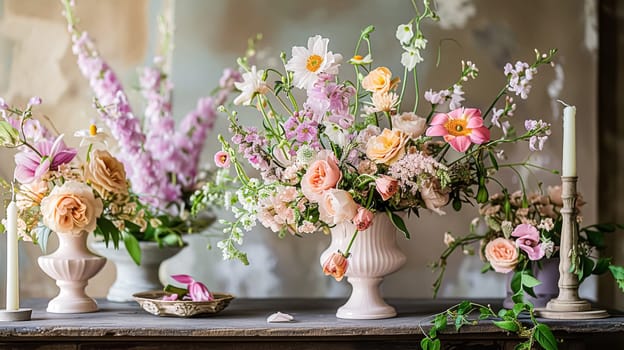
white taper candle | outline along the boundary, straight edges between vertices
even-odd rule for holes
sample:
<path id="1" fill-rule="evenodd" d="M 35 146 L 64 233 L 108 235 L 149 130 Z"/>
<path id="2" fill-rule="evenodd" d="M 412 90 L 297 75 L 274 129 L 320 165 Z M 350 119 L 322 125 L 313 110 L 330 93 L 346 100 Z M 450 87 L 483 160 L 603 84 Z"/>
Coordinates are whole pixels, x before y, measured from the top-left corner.
<path id="1" fill-rule="evenodd" d="M 12 199 L 7 208 L 6 223 L 7 237 L 7 267 L 6 300 L 6 311 L 15 311 L 19 309 L 19 293 L 18 260 L 18 247 L 17 224 L 17 209 L 15 201 Z"/>
<path id="2" fill-rule="evenodd" d="M 563 123 L 563 148 L 562 171 L 562 176 L 577 176 L 576 159 L 576 133 L 575 120 L 576 108 L 573 106 L 568 106 L 564 108 Z"/>

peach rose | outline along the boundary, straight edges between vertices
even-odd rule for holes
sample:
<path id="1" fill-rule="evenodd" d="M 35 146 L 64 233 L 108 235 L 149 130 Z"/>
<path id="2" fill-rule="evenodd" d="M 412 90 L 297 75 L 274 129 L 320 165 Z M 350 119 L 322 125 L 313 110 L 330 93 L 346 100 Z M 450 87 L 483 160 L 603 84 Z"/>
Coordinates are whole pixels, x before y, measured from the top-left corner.
<path id="1" fill-rule="evenodd" d="M 391 117 L 392 121 L 392 125 L 394 129 L 398 129 L 402 131 L 408 135 L 412 138 L 417 138 L 422 135 L 425 131 L 427 127 L 427 123 L 426 119 L 419 116 L 414 113 L 410 112 L 406 112 L 399 115 L 394 115 Z"/>
<path id="2" fill-rule="evenodd" d="M 359 206 L 353 199 L 351 195 L 346 191 L 338 189 L 329 189 L 323 193 L 322 197 L 319 204 L 320 219 L 329 224 L 338 224 L 348 220 L 352 220 L 356 215 Z"/>
<path id="3" fill-rule="evenodd" d="M 96 150 L 91 153 L 91 160 L 86 164 L 85 171 L 85 179 L 90 183 L 91 187 L 97 191 L 103 198 L 108 198 L 112 194 L 123 194 L 128 192 L 128 186 L 125 169 L 122 163 L 114 157 L 108 151 L 102 150 Z"/>
<path id="4" fill-rule="evenodd" d="M 397 79 L 393 80 L 391 71 L 385 67 L 378 67 L 369 73 L 362 81 L 362 87 L 366 90 L 370 92 L 377 93 L 385 93 L 391 90 L 398 84 L 399 80 Z"/>
<path id="5" fill-rule="evenodd" d="M 377 163 L 381 163 L 389 165 L 400 159 L 405 153 L 405 145 L 408 139 L 408 135 L 399 130 L 394 130 L 384 129 L 380 135 L 371 137 L 368 142 L 366 148 L 366 153 L 367 157 Z"/>
<path id="6" fill-rule="evenodd" d="M 67 181 L 61 186 L 55 187 L 49 195 L 42 199 L 40 208 L 44 225 L 58 233 L 68 233 L 77 234 L 83 231 L 92 232 L 96 226 L 96 221 L 103 211 L 103 205 L 101 199 L 95 197 L 92 188 L 83 183 L 75 181 Z"/>
<path id="7" fill-rule="evenodd" d="M 348 264 L 347 258 L 340 252 L 335 252 L 327 259 L 323 266 L 323 271 L 325 275 L 330 275 L 336 279 L 336 281 L 341 281 L 344 276 L 347 270 Z"/>
<path id="8" fill-rule="evenodd" d="M 519 253 L 513 241 L 500 237 L 489 242 L 485 248 L 485 256 L 496 272 L 503 273 L 512 272 L 518 263 Z"/>
<path id="9" fill-rule="evenodd" d="M 353 219 L 353 222 L 356 227 L 358 231 L 363 231 L 370 227 L 372 223 L 374 218 L 374 214 L 368 209 L 364 207 L 359 207 L 355 216 Z"/>
<path id="10" fill-rule="evenodd" d="M 301 180 L 301 188 L 302 192 L 310 202 L 320 202 L 323 192 L 331 188 L 335 187 L 340 180 L 342 176 L 335 157 L 331 151 L 321 151 L 314 162 L 309 167 Z"/>
<path id="11" fill-rule="evenodd" d="M 377 192 L 381 195 L 383 201 L 390 199 L 398 190 L 398 180 L 386 175 L 382 175 L 375 180 Z"/>

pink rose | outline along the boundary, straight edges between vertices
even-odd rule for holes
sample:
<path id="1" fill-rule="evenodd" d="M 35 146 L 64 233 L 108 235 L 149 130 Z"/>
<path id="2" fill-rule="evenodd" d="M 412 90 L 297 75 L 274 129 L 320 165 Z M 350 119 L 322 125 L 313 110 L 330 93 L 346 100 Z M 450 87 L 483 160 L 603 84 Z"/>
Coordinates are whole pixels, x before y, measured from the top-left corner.
<path id="1" fill-rule="evenodd" d="M 383 201 L 385 201 L 392 197 L 398 190 L 398 180 L 386 175 L 382 175 L 375 180 L 377 192 L 381 195 Z"/>
<path id="2" fill-rule="evenodd" d="M 488 243 L 485 248 L 485 256 L 496 272 L 503 273 L 507 273 L 513 271 L 517 264 L 519 255 L 517 249 L 512 241 L 501 237 L 493 240 Z"/>
<path id="3" fill-rule="evenodd" d="M 357 213 L 353 219 L 353 222 L 356 227 L 358 231 L 363 231 L 370 227 L 372 223 L 374 218 L 374 214 L 371 211 L 364 207 L 359 207 L 357 211 Z"/>
<path id="4" fill-rule="evenodd" d="M 320 152 L 315 161 L 310 166 L 307 170 L 301 181 L 301 188 L 302 192 L 310 202 L 319 202 L 322 196 L 323 192 L 336 186 L 342 176 L 335 157 L 332 152 Z"/>
<path id="5" fill-rule="evenodd" d="M 338 189 L 329 189 L 323 193 L 322 197 L 319 203 L 320 219 L 331 225 L 341 223 L 348 220 L 352 220 L 356 216 L 359 205 L 355 202 L 350 194 L 346 191 Z"/>
<path id="6" fill-rule="evenodd" d="M 526 252 L 530 260 L 538 260 L 545 256 L 545 252 L 540 243 L 540 238 L 538 230 L 533 226 L 529 224 L 519 224 L 514 230 L 511 235 L 514 237 L 518 237 L 516 240 L 516 246 Z"/>

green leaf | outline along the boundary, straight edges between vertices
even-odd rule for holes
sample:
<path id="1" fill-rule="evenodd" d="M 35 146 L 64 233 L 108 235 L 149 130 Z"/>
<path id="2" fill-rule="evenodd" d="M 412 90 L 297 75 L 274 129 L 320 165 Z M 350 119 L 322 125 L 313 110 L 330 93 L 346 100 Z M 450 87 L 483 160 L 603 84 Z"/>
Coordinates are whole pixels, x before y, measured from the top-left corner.
<path id="1" fill-rule="evenodd" d="M 434 321 L 434 326 L 436 330 L 442 330 L 446 328 L 447 324 L 447 318 L 446 313 L 442 313 L 442 314 L 437 315 Z"/>
<path id="2" fill-rule="evenodd" d="M 432 345 L 431 350 L 440 350 L 441 348 L 441 343 L 440 339 L 435 339 L 432 341 Z"/>
<path id="3" fill-rule="evenodd" d="M 43 225 L 39 224 L 34 230 L 36 237 L 37 242 L 39 245 L 41 249 L 44 254 L 47 252 L 47 243 L 50 235 L 52 231 L 47 227 Z"/>
<path id="4" fill-rule="evenodd" d="M 410 235 L 408 230 L 404 222 L 401 217 L 397 215 L 388 209 L 387 210 L 387 214 L 390 220 L 396 228 L 404 234 L 407 239 L 410 239 Z"/>
<path id="5" fill-rule="evenodd" d="M 599 231 L 603 232 L 607 232 L 612 233 L 610 232 L 615 232 L 617 228 L 617 226 L 613 224 L 596 224 L 595 226 Z"/>
<path id="6" fill-rule="evenodd" d="M 581 256 L 581 268 L 579 279 L 579 284 L 583 282 L 585 279 L 591 275 L 595 264 L 593 260 L 592 259 L 585 256 Z"/>
<path id="7" fill-rule="evenodd" d="M 488 152 L 490 160 L 494 168 L 494 169 L 498 171 L 499 169 L 498 163 L 494 154 L 491 149 L 488 149 Z"/>
<path id="8" fill-rule="evenodd" d="M 594 246 L 599 249 L 605 248 L 604 234 L 602 232 L 590 230 L 586 230 L 585 232 L 590 245 Z"/>
<path id="9" fill-rule="evenodd" d="M 519 292 L 522 288 L 522 272 L 520 271 L 516 271 L 513 276 L 510 285 L 511 283 L 511 289 L 514 294 Z"/>
<path id="10" fill-rule="evenodd" d="M 188 294 L 188 290 L 183 288 L 177 287 L 170 284 L 167 284 L 163 289 L 163 291 L 170 293 L 178 294 L 180 297 L 184 295 Z"/>
<path id="11" fill-rule="evenodd" d="M 512 310 L 516 318 L 522 311 L 524 311 L 527 307 L 527 305 L 523 303 L 516 303 L 518 304 L 514 304 L 514 306 Z"/>
<path id="12" fill-rule="evenodd" d="M 463 301 L 458 305 L 457 310 L 458 315 L 465 315 L 471 312 L 471 303 L 468 301 Z"/>
<path id="13" fill-rule="evenodd" d="M 432 349 L 432 339 L 426 337 L 421 340 L 420 345 L 422 350 L 428 350 Z"/>
<path id="14" fill-rule="evenodd" d="M 619 288 L 624 292 L 624 267 L 620 266 L 612 265 L 608 267 L 617 283 Z"/>
<path id="15" fill-rule="evenodd" d="M 455 320 L 455 325 L 456 331 L 460 331 L 458 330 L 464 325 L 465 321 L 465 316 L 459 314 Z"/>
<path id="16" fill-rule="evenodd" d="M 137 265 L 140 265 L 141 261 L 141 252 L 139 243 L 137 239 L 132 235 L 124 232 L 122 235 L 123 236 L 124 244 L 129 254 L 133 260 Z"/>
<path id="17" fill-rule="evenodd" d="M 495 315 L 493 314 L 491 310 L 485 307 L 482 307 L 479 309 L 480 313 L 479 319 L 483 320 Z"/>
<path id="18" fill-rule="evenodd" d="M 530 274 L 528 271 L 526 271 L 522 273 L 521 278 L 522 285 L 531 288 L 541 284 L 541 282 Z"/>
<path id="19" fill-rule="evenodd" d="M 14 147 L 20 143 L 20 139 L 18 130 L 12 127 L 11 124 L 5 121 L 0 121 L 0 142 L 3 146 L 8 147 Z"/>
<path id="20" fill-rule="evenodd" d="M 0 225 L 0 230 L 1 232 L 5 232 L 6 228 L 5 227 L 1 222 Z"/>
<path id="21" fill-rule="evenodd" d="M 602 257 L 604 258 L 599 258 L 596 263 L 592 272 L 592 274 L 599 275 L 600 275 L 608 271 L 609 267 L 611 264 L 612 258 Z"/>
<path id="22" fill-rule="evenodd" d="M 546 350 L 557 350 L 558 348 L 556 339 L 548 326 L 544 324 L 538 323 L 535 327 L 535 338 L 540 345 Z"/>
<path id="23" fill-rule="evenodd" d="M 487 261 L 481 269 L 481 273 L 485 273 L 491 270 L 491 264 L 488 262 Z"/>
<path id="24" fill-rule="evenodd" d="M 518 324 L 517 326 L 516 322 L 509 320 L 505 320 L 507 321 L 494 321 L 493 323 L 498 327 L 504 330 L 512 332 L 517 332 L 519 329 Z"/>

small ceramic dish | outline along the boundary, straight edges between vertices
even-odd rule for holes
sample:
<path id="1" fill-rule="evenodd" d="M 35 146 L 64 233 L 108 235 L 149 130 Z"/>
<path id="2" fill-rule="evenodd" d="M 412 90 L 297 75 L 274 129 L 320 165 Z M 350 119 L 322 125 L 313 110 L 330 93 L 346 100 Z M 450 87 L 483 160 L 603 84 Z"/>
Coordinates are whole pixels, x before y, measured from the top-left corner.
<path id="1" fill-rule="evenodd" d="M 219 312 L 229 305 L 230 301 L 234 298 L 232 295 L 226 294 L 215 293 L 213 301 L 198 301 L 182 300 L 168 301 L 162 300 L 162 297 L 169 294 L 163 291 L 151 291 L 147 292 L 142 292 L 133 294 L 134 299 L 139 303 L 144 310 L 154 315 L 163 316 L 189 317 L 206 314 L 214 314 Z"/>

